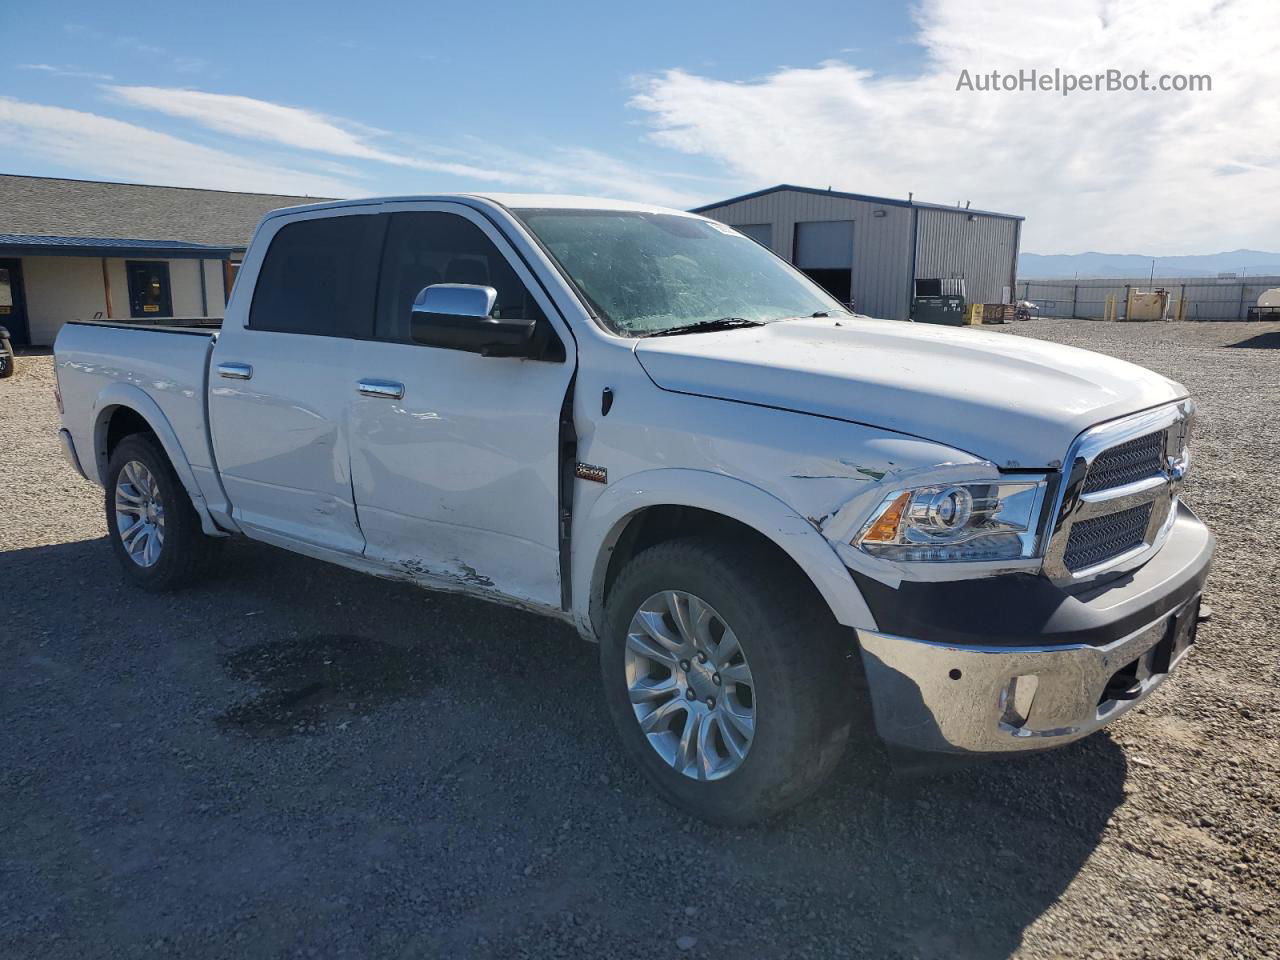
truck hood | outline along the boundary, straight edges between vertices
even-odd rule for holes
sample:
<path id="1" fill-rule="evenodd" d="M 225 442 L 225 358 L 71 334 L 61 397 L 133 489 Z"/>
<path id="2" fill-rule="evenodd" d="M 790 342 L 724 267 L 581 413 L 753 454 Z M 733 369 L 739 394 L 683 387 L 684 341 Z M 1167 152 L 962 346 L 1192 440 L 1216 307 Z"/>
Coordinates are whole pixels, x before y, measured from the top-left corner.
<path id="1" fill-rule="evenodd" d="M 971 453 L 1005 468 L 1059 466 L 1072 440 L 1089 426 L 1187 396 L 1183 386 L 1141 367 L 1089 351 L 1001 333 L 866 318 L 812 319 L 779 322 L 760 327 L 639 340 L 634 353 L 648 375 L 661 389 L 836 418 L 921 437 Z"/>

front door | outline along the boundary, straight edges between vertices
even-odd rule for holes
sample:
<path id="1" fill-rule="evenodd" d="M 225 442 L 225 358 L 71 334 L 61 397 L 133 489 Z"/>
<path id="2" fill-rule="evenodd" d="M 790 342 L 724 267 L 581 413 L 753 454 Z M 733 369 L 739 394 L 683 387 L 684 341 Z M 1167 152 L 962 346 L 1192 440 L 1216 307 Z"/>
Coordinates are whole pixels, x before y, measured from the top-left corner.
<path id="1" fill-rule="evenodd" d="M 173 316 L 169 271 L 169 264 L 164 261 L 126 261 L 126 268 L 130 305 L 130 316 L 134 318 L 165 318 Z"/>
<path id="2" fill-rule="evenodd" d="M 9 331 L 11 342 L 15 345 L 27 345 L 30 341 L 20 259 L 0 259 L 0 325 Z"/>
<path id="3" fill-rule="evenodd" d="M 521 260 L 492 223 L 462 205 L 423 202 L 391 205 L 380 279 L 374 339 L 353 345 L 357 377 L 349 385 L 352 482 L 367 556 L 429 586 L 473 592 L 495 591 L 545 608 L 560 608 L 558 517 L 559 417 L 576 359 L 570 334 Z M 437 282 L 487 285 L 497 290 L 497 317 L 535 317 L 551 350 L 548 360 L 491 357 L 416 344 L 410 337 L 410 307 L 420 289 Z"/>
<path id="4" fill-rule="evenodd" d="M 253 285 L 251 303 L 241 308 L 239 294 L 215 347 L 210 378 L 210 420 L 215 454 L 235 521 L 254 538 L 297 548 L 309 546 L 358 557 L 365 547 L 352 496 L 348 415 L 358 377 L 352 350 L 372 334 L 376 271 L 384 218 L 346 210 L 341 213 L 292 219 L 258 242 L 269 244 Z"/>

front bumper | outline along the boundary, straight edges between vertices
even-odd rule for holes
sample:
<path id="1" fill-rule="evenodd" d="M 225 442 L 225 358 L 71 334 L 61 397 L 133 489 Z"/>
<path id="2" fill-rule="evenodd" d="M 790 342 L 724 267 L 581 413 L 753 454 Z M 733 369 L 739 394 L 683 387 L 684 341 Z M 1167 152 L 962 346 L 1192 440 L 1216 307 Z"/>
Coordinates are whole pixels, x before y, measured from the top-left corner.
<path id="1" fill-rule="evenodd" d="M 1182 506 L 1169 540 L 1145 567 L 1115 584 L 1080 595 L 1061 593 L 1056 605 L 1033 618 L 1045 626 L 1040 633 L 1025 633 L 1019 643 L 1007 632 L 1007 619 L 1025 620 L 1028 612 L 1006 618 L 1000 606 L 989 608 L 992 643 L 919 638 L 887 632 L 858 631 L 878 731 L 887 744 L 912 750 L 962 754 L 1044 749 L 1080 739 L 1120 716 L 1149 696 L 1179 663 L 1194 640 L 1201 592 L 1213 552 L 1212 534 Z M 1024 593 L 1019 579 L 1010 582 L 1013 595 Z M 1050 624 L 1064 626 L 1065 617 L 1074 629 L 1054 630 Z M 968 610 L 964 622 L 974 625 L 973 610 Z M 1079 628 L 1086 622 L 1096 627 L 1087 633 Z"/>

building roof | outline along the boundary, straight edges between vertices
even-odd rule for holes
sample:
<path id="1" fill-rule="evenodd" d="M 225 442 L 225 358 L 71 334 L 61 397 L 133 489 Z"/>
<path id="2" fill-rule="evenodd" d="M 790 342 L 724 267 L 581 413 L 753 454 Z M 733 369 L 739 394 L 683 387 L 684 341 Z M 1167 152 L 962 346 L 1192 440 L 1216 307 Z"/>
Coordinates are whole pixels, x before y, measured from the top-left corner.
<path id="1" fill-rule="evenodd" d="M 28 235 L 0 233 L 0 251 L 12 255 L 39 255 L 118 256 L 122 255 L 220 259 L 228 257 L 240 247 L 217 246 L 179 241 L 155 240 L 131 238 L 73 237 Z"/>
<path id="2" fill-rule="evenodd" d="M 157 242 L 181 242 L 240 250 L 246 247 L 256 225 L 267 212 L 282 207 L 314 202 L 323 198 L 234 192 L 174 187 L 0 174 L 0 231 L 29 238 L 34 236 L 82 239 L 127 238 L 145 241 L 152 249 Z M 111 240 L 112 245 L 127 241 Z"/>
<path id="3" fill-rule="evenodd" d="M 759 197 L 778 192 L 793 192 L 856 200 L 883 205 L 943 210 L 951 212 L 981 215 L 1013 220 L 1026 220 L 1023 216 L 970 208 L 861 194 L 785 184 L 781 184 L 695 208 L 692 213 L 704 213 L 734 203 Z"/>

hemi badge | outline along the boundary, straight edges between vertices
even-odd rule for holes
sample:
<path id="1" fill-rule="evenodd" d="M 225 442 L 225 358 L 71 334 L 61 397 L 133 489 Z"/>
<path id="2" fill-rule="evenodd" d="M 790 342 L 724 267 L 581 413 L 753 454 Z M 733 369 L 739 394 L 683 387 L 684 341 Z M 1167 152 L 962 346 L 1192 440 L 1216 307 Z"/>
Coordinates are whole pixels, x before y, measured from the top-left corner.
<path id="1" fill-rule="evenodd" d="M 580 462 L 576 464 L 575 473 L 578 478 L 603 484 L 607 484 L 607 470 L 605 467 L 582 463 Z"/>

